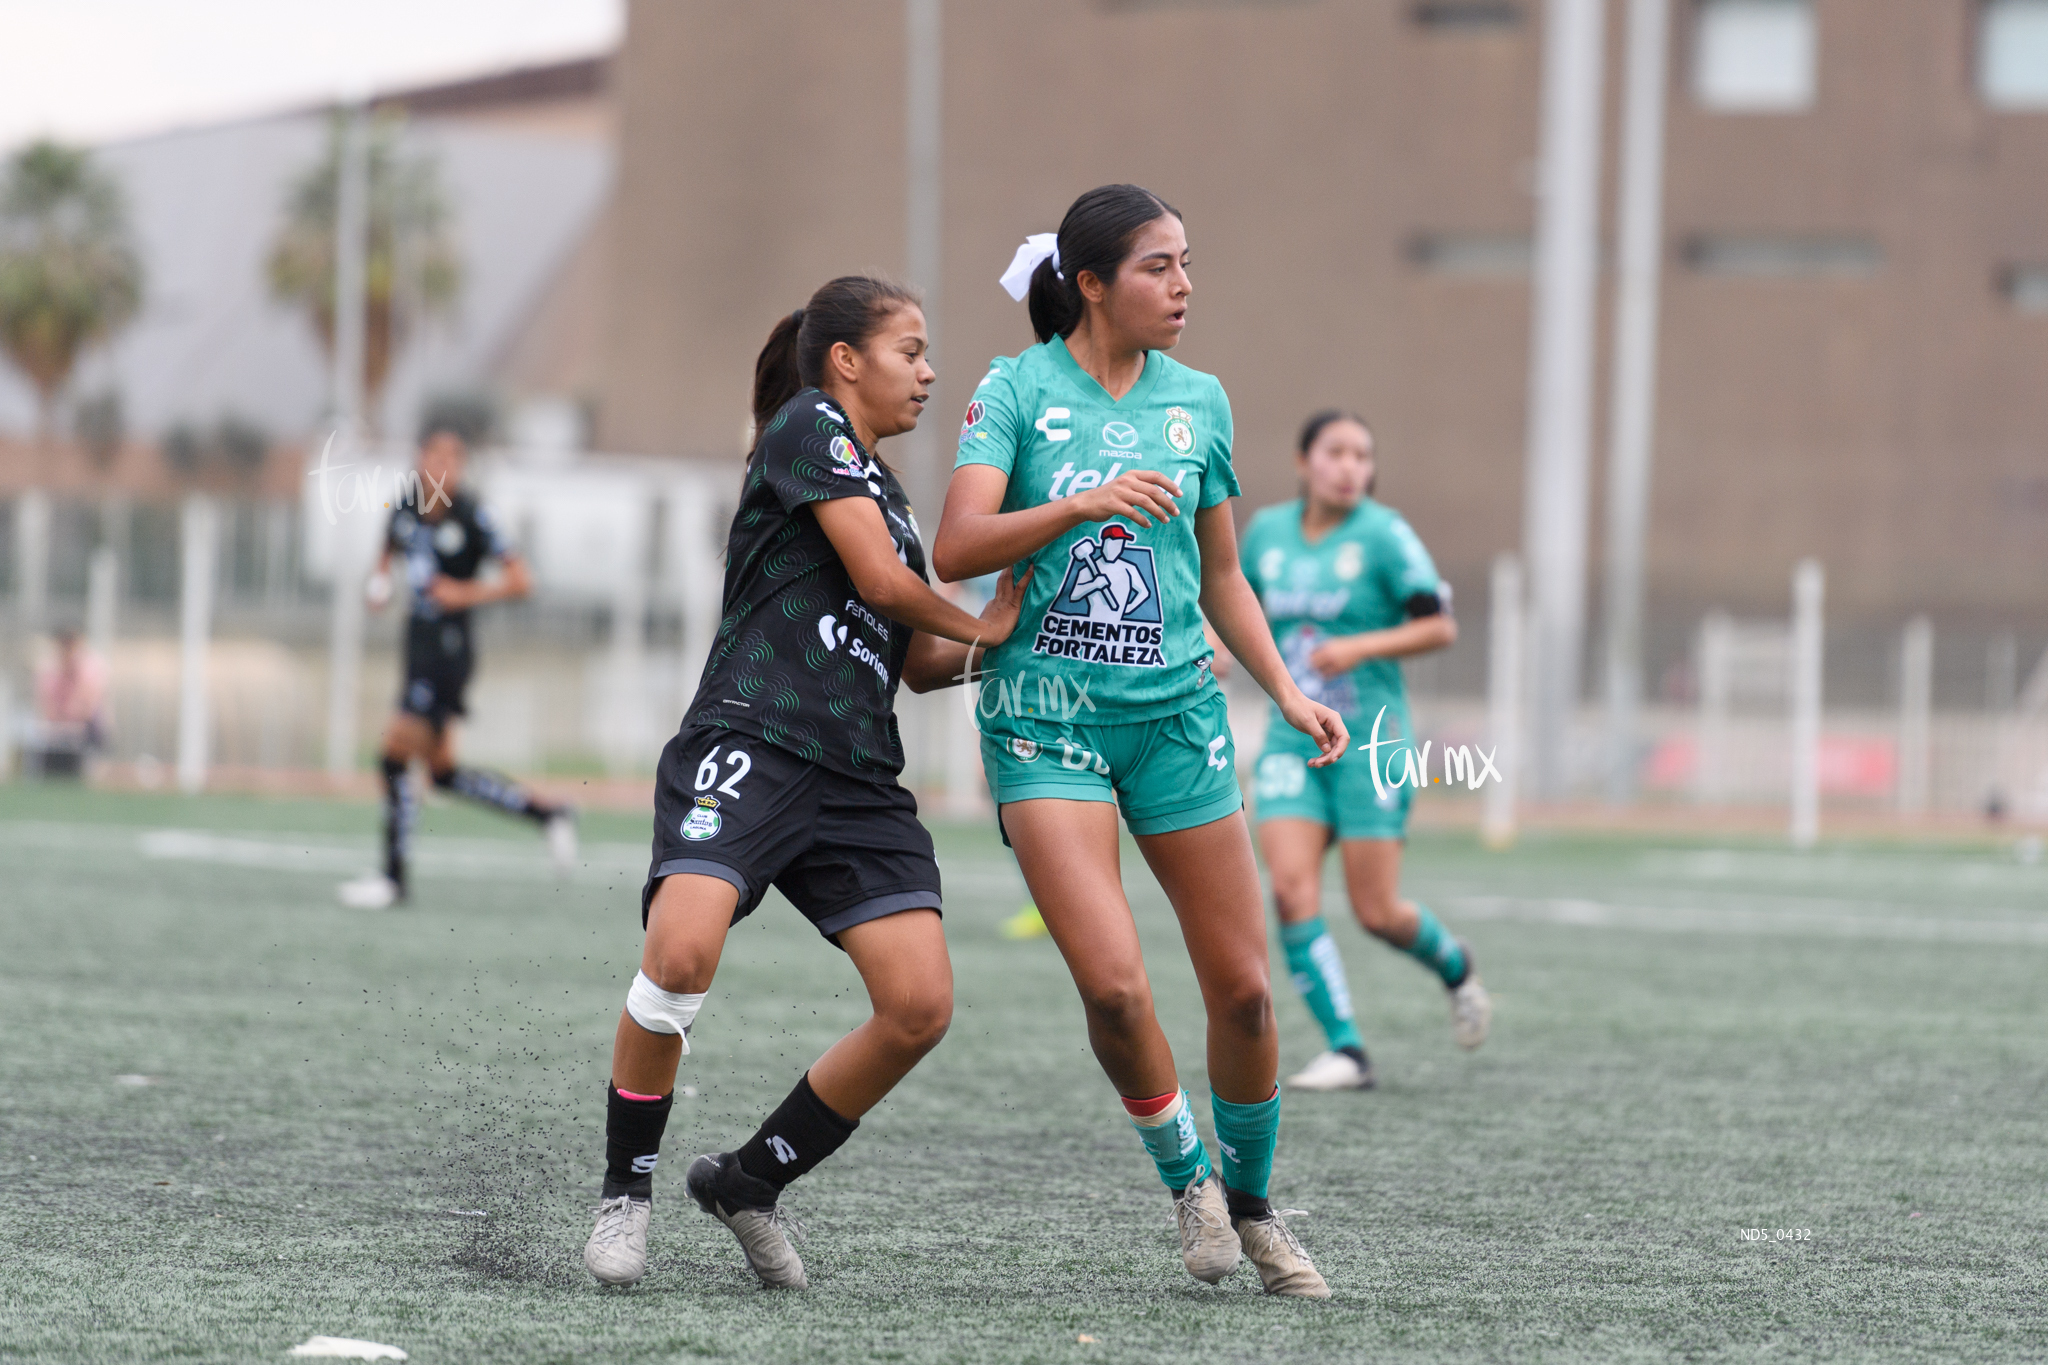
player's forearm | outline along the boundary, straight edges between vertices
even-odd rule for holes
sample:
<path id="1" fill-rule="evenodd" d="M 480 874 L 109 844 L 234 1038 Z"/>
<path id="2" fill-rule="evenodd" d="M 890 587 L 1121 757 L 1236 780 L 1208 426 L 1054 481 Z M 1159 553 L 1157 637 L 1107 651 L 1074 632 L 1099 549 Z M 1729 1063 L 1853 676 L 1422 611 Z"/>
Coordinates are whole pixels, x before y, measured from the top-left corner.
<path id="1" fill-rule="evenodd" d="M 1444 648 L 1455 642 L 1457 633 L 1455 619 L 1443 613 L 1409 621 L 1395 627 L 1342 638 L 1359 663 L 1374 659 L 1407 657 Z"/>
<path id="2" fill-rule="evenodd" d="M 980 651 L 969 645 L 920 633 L 915 639 L 902 674 L 902 681 L 912 692 L 922 694 L 961 684 L 972 662 L 969 655 L 978 655 Z"/>
<path id="3" fill-rule="evenodd" d="M 978 641 L 984 645 L 992 643 L 988 625 L 942 597 L 912 571 L 898 563 L 877 582 L 864 583 L 856 579 L 856 587 L 865 601 L 883 614 L 904 625 L 963 645 Z"/>
<path id="4" fill-rule="evenodd" d="M 1023 561 L 1086 520 L 1078 503 L 1071 499 L 1063 499 L 1009 513 L 969 513 L 949 511 L 943 518 L 933 546 L 933 568 L 942 581 L 955 582 L 999 571 Z"/>
<path id="5" fill-rule="evenodd" d="M 1258 600 L 1241 571 L 1233 562 L 1228 569 L 1205 575 L 1201 603 L 1204 615 L 1227 651 L 1248 671 L 1268 695 L 1278 700 L 1297 690 L 1273 641 L 1272 634 Z"/>

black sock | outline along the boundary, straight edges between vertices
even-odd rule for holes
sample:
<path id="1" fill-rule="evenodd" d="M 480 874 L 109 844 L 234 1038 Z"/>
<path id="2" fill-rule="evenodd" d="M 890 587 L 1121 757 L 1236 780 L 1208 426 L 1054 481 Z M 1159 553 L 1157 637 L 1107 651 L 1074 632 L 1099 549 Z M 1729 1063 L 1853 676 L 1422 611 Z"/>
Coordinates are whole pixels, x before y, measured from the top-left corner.
<path id="1" fill-rule="evenodd" d="M 1247 1194 L 1232 1188 L 1225 1184 L 1226 1205 L 1231 1219 L 1253 1219 L 1271 1216 L 1271 1205 L 1266 1197 Z"/>
<path id="2" fill-rule="evenodd" d="M 545 823 L 557 813 L 555 806 L 541 800 L 511 778 L 487 769 L 456 767 L 434 775 L 435 786 L 443 790 L 512 815 L 525 817 L 539 823 Z"/>
<path id="3" fill-rule="evenodd" d="M 407 856 L 413 813 L 413 797 L 407 775 L 406 760 L 386 756 L 380 761 L 384 785 L 383 816 L 384 824 L 385 874 L 403 893 L 407 880 Z"/>
<path id="4" fill-rule="evenodd" d="M 1362 1047 L 1351 1045 L 1346 1045 L 1335 1050 L 1353 1059 L 1362 1069 L 1368 1065 L 1367 1055 Z"/>
<path id="5" fill-rule="evenodd" d="M 843 1118 L 823 1102 L 811 1088 L 807 1073 L 779 1106 L 736 1154 L 743 1171 L 780 1189 L 810 1171 L 840 1147 L 858 1127 L 858 1121 Z"/>
<path id="6" fill-rule="evenodd" d="M 623 1194 L 642 1199 L 651 1199 L 652 1176 L 665 1126 L 672 1107 L 673 1093 L 651 1100 L 626 1097 L 609 1084 L 607 1088 L 606 1161 L 602 1198 L 611 1199 Z"/>

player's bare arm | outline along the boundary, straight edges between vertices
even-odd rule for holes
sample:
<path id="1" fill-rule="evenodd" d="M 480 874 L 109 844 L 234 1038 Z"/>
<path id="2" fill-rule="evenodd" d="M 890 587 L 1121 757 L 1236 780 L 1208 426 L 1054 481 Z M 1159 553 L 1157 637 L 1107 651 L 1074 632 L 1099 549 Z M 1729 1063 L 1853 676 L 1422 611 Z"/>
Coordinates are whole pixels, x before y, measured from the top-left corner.
<path id="1" fill-rule="evenodd" d="M 1016 611 L 1010 611 L 1006 620 L 987 620 L 971 615 L 944 598 L 899 559 L 878 505 L 871 499 L 860 495 L 811 504 L 820 526 L 840 556 L 862 599 L 885 615 L 912 628 L 964 644 L 975 642 L 991 645 L 1007 639 L 1016 622 Z"/>
<path id="2" fill-rule="evenodd" d="M 1178 515 L 1179 488 L 1165 474 L 1154 470 L 1132 470 L 1096 488 L 1026 509 L 1006 513 L 1001 510 L 1010 475 L 990 465 L 964 465 L 953 473 L 932 554 L 933 569 L 942 581 L 955 582 L 993 572 L 1023 560 L 1081 524 L 1127 518 L 1146 528 Z"/>
<path id="3" fill-rule="evenodd" d="M 500 575 L 494 580 L 474 579 L 462 580 L 439 574 L 430 583 L 428 592 L 438 606 L 445 610 L 465 610 L 502 601 L 525 599 L 533 590 L 530 572 L 519 554 L 508 553 L 500 558 Z"/>
<path id="4" fill-rule="evenodd" d="M 1371 659 L 1408 657 L 1447 648 L 1457 640 L 1456 618 L 1440 611 L 1387 629 L 1333 638 L 1317 648 L 1310 656 L 1310 663 L 1325 677 L 1336 677 Z"/>
<path id="5" fill-rule="evenodd" d="M 921 631 L 913 636 L 903 672 L 903 684 L 919 694 L 954 686 L 970 680 L 986 646 L 995 643 L 994 632 L 999 627 L 1004 638 L 1013 631 L 1020 612 L 1024 596 L 1035 571 L 1027 570 L 1020 581 L 1006 568 L 998 578 L 995 594 L 982 610 L 979 619 L 989 624 L 992 633 L 978 644 L 964 644 Z"/>
<path id="6" fill-rule="evenodd" d="M 1286 671 L 1257 598 L 1239 566 L 1235 528 L 1227 501 L 1196 512 L 1196 534 L 1201 553 L 1201 606 L 1208 623 L 1229 650 L 1276 703 L 1288 724 L 1317 741 L 1319 753 L 1309 766 L 1325 766 L 1341 757 L 1348 746 L 1349 735 L 1338 712 L 1306 698 Z"/>

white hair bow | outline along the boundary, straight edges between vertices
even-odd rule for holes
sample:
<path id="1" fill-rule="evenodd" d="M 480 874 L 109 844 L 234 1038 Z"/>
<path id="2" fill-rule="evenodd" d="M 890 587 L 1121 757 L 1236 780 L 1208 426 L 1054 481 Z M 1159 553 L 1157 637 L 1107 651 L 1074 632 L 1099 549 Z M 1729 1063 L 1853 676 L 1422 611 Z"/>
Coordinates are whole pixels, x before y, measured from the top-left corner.
<path id="1" fill-rule="evenodd" d="M 1032 234 L 1019 246 L 1009 266 L 1000 278 L 1000 283 L 1013 299 L 1020 302 L 1024 300 L 1029 290 L 1030 280 L 1039 263 L 1049 258 L 1054 265 L 1056 277 L 1063 279 L 1056 233 Z"/>

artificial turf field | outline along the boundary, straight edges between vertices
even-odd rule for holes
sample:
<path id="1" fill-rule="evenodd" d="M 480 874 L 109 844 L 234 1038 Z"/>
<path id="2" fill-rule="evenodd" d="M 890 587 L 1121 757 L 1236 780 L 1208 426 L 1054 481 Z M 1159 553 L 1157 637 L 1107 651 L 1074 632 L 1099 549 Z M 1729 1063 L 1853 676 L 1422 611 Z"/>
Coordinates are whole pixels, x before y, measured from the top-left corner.
<path id="1" fill-rule="evenodd" d="M 428 808 L 414 909 L 368 915 L 335 907 L 333 882 L 368 865 L 375 817 L 361 804 L 115 795 L 13 785 L 0 802 L 0 1361 L 275 1361 L 314 1333 L 400 1345 L 414 1361 L 2048 1360 L 2048 871 L 1997 849 L 1826 848 L 1800 857 L 1770 845 L 1555 836 L 1492 855 L 1451 834 L 1417 837 L 1407 884 L 1473 944 L 1497 1004 L 1493 1039 L 1471 1056 L 1452 1046 L 1441 989 L 1333 914 L 1381 1088 L 1288 1099 L 1274 1186 L 1336 1294 L 1326 1304 L 1265 1299 L 1248 1265 L 1211 1290 L 1179 1268 L 1166 1197 L 1088 1052 L 1073 989 L 1051 944 L 999 938 L 1023 887 L 991 829 L 940 826 L 958 1006 L 949 1039 L 788 1202 L 807 1224 L 808 1293 L 759 1290 L 728 1235 L 680 1195 L 687 1155 L 737 1145 L 812 1057 L 865 1012 L 852 968 L 776 897 L 735 931 L 685 1064 L 658 1188 L 649 1278 L 631 1291 L 599 1291 L 579 1263 L 599 1174 L 605 1057 L 637 949 L 644 820 L 588 816 L 584 869 L 558 880 L 522 829 L 448 806 Z M 1125 868 L 1165 1024 L 1192 1093 L 1203 1096 L 1200 1008 L 1169 911 L 1129 851 Z M 1312 1024 L 1283 978 L 1275 991 L 1286 1067 L 1320 1049 Z"/>

